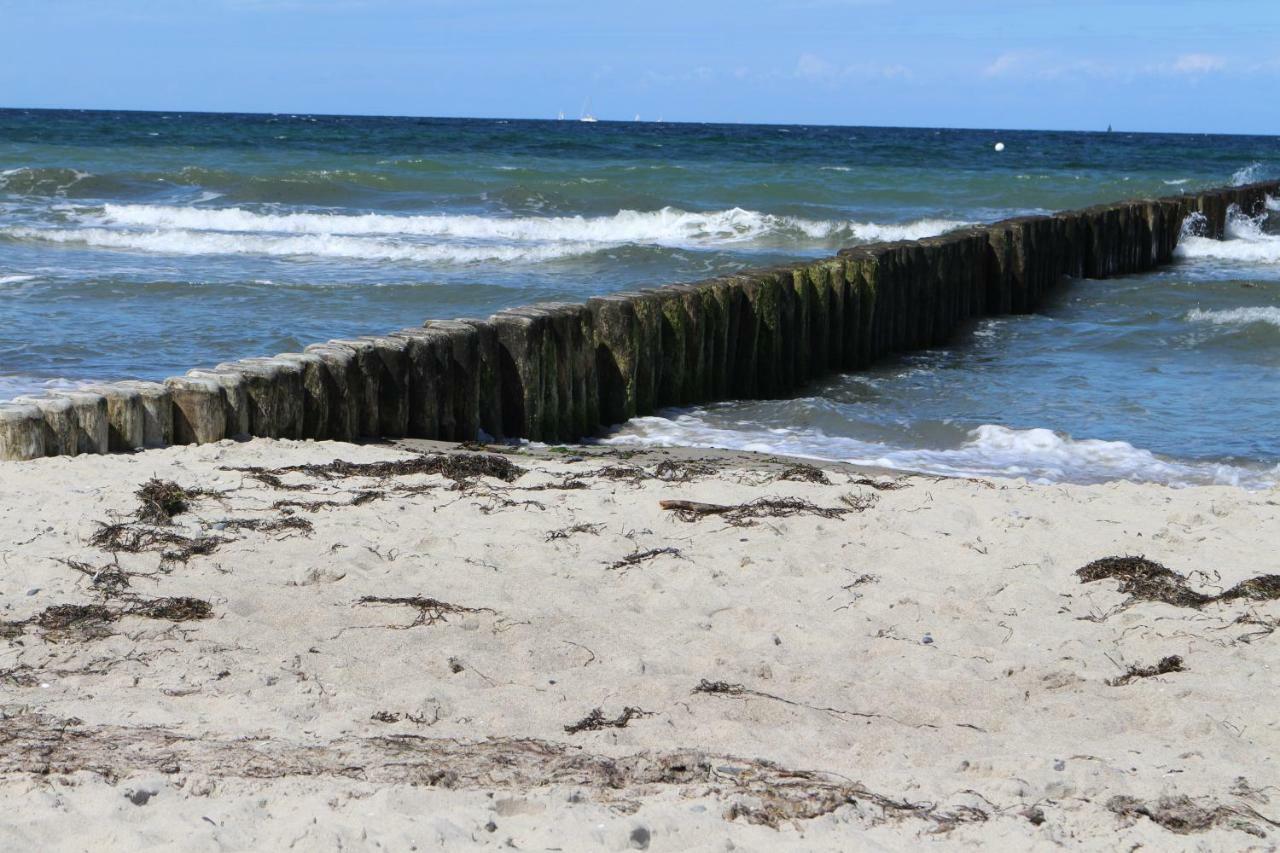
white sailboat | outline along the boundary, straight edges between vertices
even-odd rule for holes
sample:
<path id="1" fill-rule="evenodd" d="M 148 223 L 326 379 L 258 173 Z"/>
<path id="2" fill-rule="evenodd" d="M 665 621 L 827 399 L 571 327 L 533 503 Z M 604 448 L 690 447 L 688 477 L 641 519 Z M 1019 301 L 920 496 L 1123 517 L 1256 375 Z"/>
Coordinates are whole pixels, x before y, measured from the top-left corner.
<path id="1" fill-rule="evenodd" d="M 562 110 L 558 112 L 557 120 L 561 120 L 561 121 L 565 119 L 565 114 L 563 110 Z"/>
<path id="2" fill-rule="evenodd" d="M 581 122 L 594 123 L 599 120 L 590 112 L 590 96 L 584 102 L 582 112 L 579 119 Z"/>

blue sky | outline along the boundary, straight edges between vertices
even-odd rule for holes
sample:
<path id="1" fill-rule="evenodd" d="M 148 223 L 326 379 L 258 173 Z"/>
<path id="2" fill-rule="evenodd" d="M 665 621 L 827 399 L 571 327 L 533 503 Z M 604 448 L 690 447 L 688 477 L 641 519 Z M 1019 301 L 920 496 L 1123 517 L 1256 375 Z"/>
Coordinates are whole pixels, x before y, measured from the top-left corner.
<path id="1" fill-rule="evenodd" d="M 1245 2 L 982 0 L 681 0 L 568 2 L 564 0 L 116 0 L 0 0 L 0 106 L 526 117 L 577 116 L 587 96 L 600 118 L 708 121 L 1033 128 L 1280 133 L 1274 94 L 1280 84 L 1280 0 Z"/>

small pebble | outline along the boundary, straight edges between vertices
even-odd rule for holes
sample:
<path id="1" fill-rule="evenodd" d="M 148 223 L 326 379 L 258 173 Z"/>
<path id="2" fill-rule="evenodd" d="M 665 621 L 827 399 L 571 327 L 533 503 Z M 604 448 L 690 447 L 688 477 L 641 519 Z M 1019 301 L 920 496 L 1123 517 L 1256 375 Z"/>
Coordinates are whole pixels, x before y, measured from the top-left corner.
<path id="1" fill-rule="evenodd" d="M 1056 760 L 1053 767 L 1056 771 L 1061 771 L 1065 769 L 1065 762 L 1062 760 Z"/>
<path id="2" fill-rule="evenodd" d="M 154 795 L 155 797 L 156 792 L 147 790 L 139 790 L 135 791 L 131 790 L 125 793 L 125 797 L 136 806 L 145 806 Z"/>
<path id="3" fill-rule="evenodd" d="M 651 836 L 650 831 L 645 827 L 641 826 L 633 829 L 630 834 L 630 846 L 635 849 L 645 850 L 649 847 Z"/>
<path id="4" fill-rule="evenodd" d="M 927 634 L 922 638 L 922 643 L 927 645 L 933 643 L 934 641 L 931 635 Z"/>

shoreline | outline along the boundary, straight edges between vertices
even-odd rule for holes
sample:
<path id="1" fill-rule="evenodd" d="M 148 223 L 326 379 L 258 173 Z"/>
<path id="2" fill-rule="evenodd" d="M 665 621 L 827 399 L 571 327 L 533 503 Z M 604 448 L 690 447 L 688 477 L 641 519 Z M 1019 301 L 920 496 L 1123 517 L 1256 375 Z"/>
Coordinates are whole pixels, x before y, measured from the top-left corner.
<path id="1" fill-rule="evenodd" d="M 14 816 L 0 832 L 5 848 L 74 849 L 90 831 L 101 850 L 173 844 L 208 850 L 342 845 L 703 850 L 936 846 L 1234 848 L 1272 844 L 1279 729 L 1269 712 L 1280 695 L 1269 662 L 1280 603 L 1223 594 L 1246 580 L 1280 574 L 1273 547 L 1280 511 L 1276 490 L 1142 484 L 1034 485 L 1015 480 L 941 478 L 731 451 L 584 446 L 458 450 L 454 442 L 405 441 L 379 445 L 256 439 L 115 455 L 0 463 L 0 551 L 4 636 L 0 794 Z M 1129 601 L 1112 578 L 1085 582 L 1075 572 L 1101 558 L 1143 556 L 1183 576 L 1178 589 L 1219 600 Z M 136 490 L 154 477 L 195 492 L 167 525 L 139 523 Z"/>

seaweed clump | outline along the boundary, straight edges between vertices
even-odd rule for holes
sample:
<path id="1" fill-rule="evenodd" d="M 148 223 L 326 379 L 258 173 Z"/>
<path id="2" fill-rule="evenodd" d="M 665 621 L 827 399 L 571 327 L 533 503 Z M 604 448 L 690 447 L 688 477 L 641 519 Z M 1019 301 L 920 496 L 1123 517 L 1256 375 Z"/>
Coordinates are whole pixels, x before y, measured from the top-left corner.
<path id="1" fill-rule="evenodd" d="M 654 715 L 653 713 L 636 707 L 628 706 L 615 718 L 606 718 L 601 708 L 594 708 L 587 716 L 576 722 L 563 727 L 565 732 L 569 734 L 575 734 L 585 731 L 594 731 L 606 728 L 626 728 L 633 719 Z"/>
<path id="2" fill-rule="evenodd" d="M 1226 602 L 1239 600 L 1264 601 L 1280 599 L 1280 575 L 1268 574 L 1245 580 L 1218 595 L 1211 595 L 1192 589 L 1183 575 L 1144 557 L 1116 556 L 1096 560 L 1077 570 L 1076 574 L 1085 583 L 1108 579 L 1119 580 L 1119 591 L 1130 596 L 1129 603 L 1140 601 L 1164 602 L 1173 606 L 1199 608 L 1213 602 Z"/>
<path id="3" fill-rule="evenodd" d="M 338 460 L 328 463 L 289 466 L 275 469 L 251 468 L 236 469 L 256 476 L 265 475 L 276 477 L 284 473 L 301 473 L 315 478 L 328 480 L 355 477 L 365 477 L 379 479 L 420 474 L 437 474 L 457 483 L 466 483 L 484 475 L 510 484 L 528 472 L 501 455 L 482 453 L 464 454 L 443 454 L 421 455 L 401 460 L 360 463 Z"/>
<path id="4" fill-rule="evenodd" d="M 419 611 L 415 621 L 409 625 L 400 627 L 409 628 L 447 621 L 448 615 L 455 614 L 497 613 L 490 608 L 476 608 L 453 604 L 433 598 L 420 596 L 398 597 L 364 596 L 357 603 L 364 605 L 378 604 L 407 606 Z"/>
<path id="5" fill-rule="evenodd" d="M 746 503 L 734 505 L 726 505 L 680 500 L 660 500 L 661 508 L 675 513 L 676 517 L 685 522 L 692 522 L 711 516 L 721 517 L 733 526 L 752 526 L 757 519 L 789 517 L 799 515 L 812 515 L 830 519 L 840 518 L 852 512 L 860 511 L 853 507 L 821 507 L 803 499 L 795 498 L 762 497 Z"/>
<path id="6" fill-rule="evenodd" d="M 160 525 L 169 524 L 173 517 L 187 511 L 192 500 L 209 495 L 206 491 L 195 489 L 186 489 L 173 482 L 152 478 L 136 490 L 135 494 L 141 503 L 135 517 L 140 522 Z"/>
<path id="7" fill-rule="evenodd" d="M 1170 673 L 1186 671 L 1182 659 L 1179 655 L 1171 655 L 1163 658 L 1155 665 L 1142 667 L 1132 666 L 1121 676 L 1107 681 L 1108 686 L 1124 686 L 1137 679 L 1147 678 Z"/>
<path id="8" fill-rule="evenodd" d="M 1142 557 L 1107 557 L 1092 562 L 1077 570 L 1076 574 L 1085 583 L 1111 579 L 1119 580 L 1119 591 L 1130 596 L 1130 601 L 1146 601 L 1161 602 L 1180 607 L 1200 607 L 1212 601 L 1214 597 L 1194 590 L 1189 587 L 1184 576 L 1160 564 Z"/>

